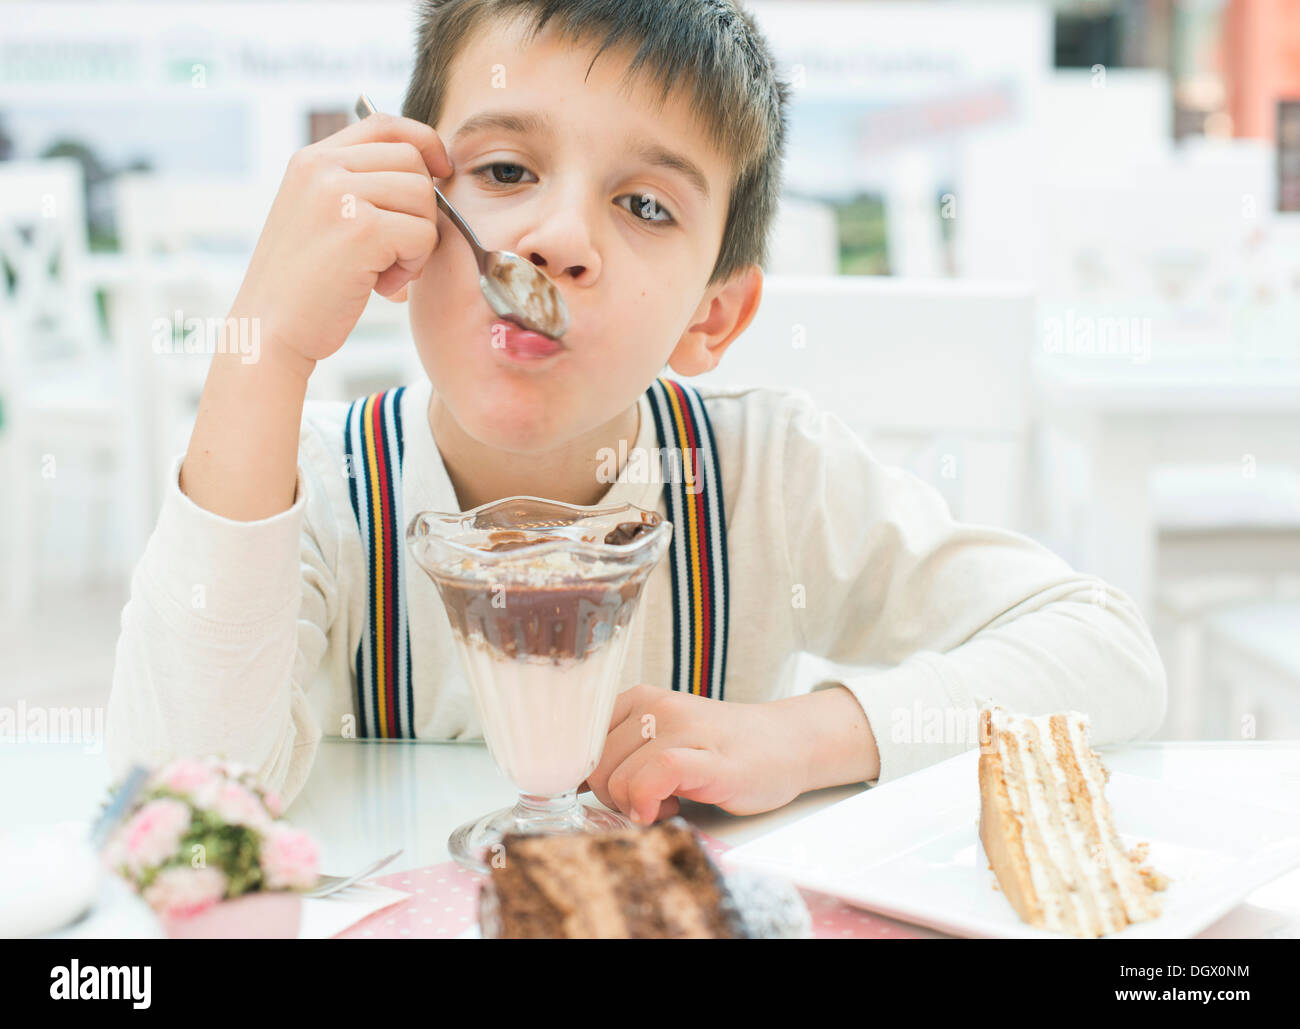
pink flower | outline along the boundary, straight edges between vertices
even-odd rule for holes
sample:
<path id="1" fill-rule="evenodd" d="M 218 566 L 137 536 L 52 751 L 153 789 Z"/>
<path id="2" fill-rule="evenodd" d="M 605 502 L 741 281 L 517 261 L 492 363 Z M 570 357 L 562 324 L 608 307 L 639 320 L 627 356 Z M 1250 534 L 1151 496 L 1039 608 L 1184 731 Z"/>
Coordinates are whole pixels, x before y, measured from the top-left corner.
<path id="1" fill-rule="evenodd" d="M 193 868 L 186 865 L 163 869 L 143 894 L 144 899 L 161 915 L 171 918 L 183 918 L 198 914 L 222 899 L 226 890 L 226 877 L 220 870 L 207 867 Z"/>
<path id="2" fill-rule="evenodd" d="M 259 797 L 253 792 L 238 783 L 227 782 L 218 789 L 210 808 L 227 824 L 242 825 L 261 830 L 269 828 L 271 821 Z"/>
<path id="3" fill-rule="evenodd" d="M 273 818 L 279 818 L 283 812 L 283 805 L 278 793 L 271 790 L 265 790 L 263 796 L 264 802 L 268 811 Z"/>
<path id="4" fill-rule="evenodd" d="M 310 888 L 317 881 L 318 851 L 316 843 L 307 833 L 282 825 L 273 825 L 264 837 L 261 849 L 261 863 L 268 890 Z"/>
<path id="5" fill-rule="evenodd" d="M 205 762 L 189 758 L 181 758 L 167 765 L 156 775 L 157 784 L 178 793 L 189 795 L 199 795 L 213 782 L 214 772 Z"/>
<path id="6" fill-rule="evenodd" d="M 134 873 L 161 864 L 176 853 L 182 837 L 191 824 L 192 814 L 188 804 L 172 798 L 162 798 L 150 802 L 137 811 L 124 828 L 125 864 Z"/>
<path id="7" fill-rule="evenodd" d="M 111 834 L 105 844 L 101 853 L 101 861 L 103 866 L 115 872 L 119 871 L 126 861 L 126 854 L 125 833 L 119 829 Z"/>

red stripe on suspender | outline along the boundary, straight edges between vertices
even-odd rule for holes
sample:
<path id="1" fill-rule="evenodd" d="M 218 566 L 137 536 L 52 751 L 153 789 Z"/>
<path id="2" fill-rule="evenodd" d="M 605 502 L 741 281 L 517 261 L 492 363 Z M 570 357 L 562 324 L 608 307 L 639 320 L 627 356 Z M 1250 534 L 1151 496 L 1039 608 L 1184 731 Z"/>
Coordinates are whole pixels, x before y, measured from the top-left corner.
<path id="1" fill-rule="evenodd" d="M 711 695 L 712 631 L 711 605 L 712 599 L 711 552 L 707 542 L 711 539 L 704 501 L 704 484 L 697 478 L 695 493 L 687 493 L 687 502 L 692 503 L 696 510 L 697 535 L 688 550 L 694 553 L 700 570 L 702 624 L 698 627 L 701 634 L 701 665 L 692 691 L 701 696 Z M 687 433 L 692 469 L 702 474 L 694 459 L 700 452 L 698 435 L 694 412 L 682 384 L 670 380 L 679 400 L 683 414 L 683 423 Z"/>
<path id="2" fill-rule="evenodd" d="M 381 558 L 385 579 L 385 594 L 379 601 L 384 618 L 383 632 L 385 641 L 383 669 L 376 672 L 387 699 L 385 737 L 396 738 L 396 706 L 394 675 L 394 633 L 393 626 L 395 607 L 390 601 L 394 575 L 392 568 L 392 543 L 389 525 L 391 514 L 388 488 L 391 484 L 388 467 L 387 433 L 383 431 L 381 413 L 388 391 L 379 394 L 373 407 L 372 420 L 378 469 L 378 506 L 382 520 L 378 522 L 381 527 L 375 538 L 381 547 Z"/>

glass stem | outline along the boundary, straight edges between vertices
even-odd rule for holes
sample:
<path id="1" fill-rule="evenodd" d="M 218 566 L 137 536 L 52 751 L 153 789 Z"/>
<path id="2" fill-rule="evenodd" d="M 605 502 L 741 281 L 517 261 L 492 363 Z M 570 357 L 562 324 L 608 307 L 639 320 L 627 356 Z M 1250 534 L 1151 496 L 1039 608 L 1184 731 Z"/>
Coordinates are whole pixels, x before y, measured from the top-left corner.
<path id="1" fill-rule="evenodd" d="M 570 790 L 560 795 L 552 797 L 521 794 L 513 812 L 520 825 L 520 829 L 526 832 L 542 832 L 552 830 L 559 830 L 571 827 L 572 818 L 578 806 L 576 798 L 576 790 Z"/>

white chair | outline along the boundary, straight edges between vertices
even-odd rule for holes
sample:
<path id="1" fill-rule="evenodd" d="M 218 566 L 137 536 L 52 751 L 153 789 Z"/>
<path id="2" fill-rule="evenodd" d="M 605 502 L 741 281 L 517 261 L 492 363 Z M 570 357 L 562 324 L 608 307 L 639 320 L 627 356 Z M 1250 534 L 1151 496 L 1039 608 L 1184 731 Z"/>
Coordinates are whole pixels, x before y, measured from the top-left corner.
<path id="1" fill-rule="evenodd" d="M 0 397 L 4 411 L 0 437 L 5 453 L 6 506 L 11 518 L 3 547 L 6 611 L 16 617 L 28 612 L 36 596 L 38 568 L 69 568 L 81 579 L 108 571 L 115 512 L 129 523 L 142 519 L 136 504 L 142 470 L 130 460 L 130 415 L 117 356 L 99 331 L 93 293 L 86 278 L 87 238 L 82 168 L 74 159 L 0 163 L 0 263 L 8 272 L 0 277 Z M 101 508 L 69 507 L 68 474 L 82 501 L 98 495 Z M 69 534 L 90 533 L 88 553 L 66 553 Z M 78 473 L 96 461 L 110 475 L 100 478 Z"/>
<path id="2" fill-rule="evenodd" d="M 816 200 L 784 195 L 779 205 L 770 237 L 768 275 L 818 275 L 833 276 L 839 273 L 840 247 L 835 209 L 828 204 Z"/>
<path id="3" fill-rule="evenodd" d="M 1115 106 L 1109 79 L 1105 91 L 1078 90 L 1060 125 L 1084 124 L 1084 135 L 1058 148 L 1057 177 L 1043 182 L 1037 201 L 1040 227 L 1037 256 L 1042 318 L 1098 323 L 1106 316 L 1143 327 L 1147 351 L 1141 363 L 1168 369 L 1171 378 L 1200 362 L 1231 370 L 1264 361 L 1284 372 L 1300 358 L 1295 328 L 1300 302 L 1300 218 L 1273 214 L 1275 155 L 1270 144 L 1254 140 L 1202 141 L 1161 154 L 1137 143 L 1134 118 Z M 1203 620 L 1226 603 L 1266 599 L 1278 574 L 1300 572 L 1300 479 L 1287 461 L 1244 465 L 1241 450 L 1216 445 L 1210 427 L 1221 424 L 1228 437 L 1233 423 L 1207 420 L 1203 460 L 1183 433 L 1184 463 L 1155 468 L 1150 478 L 1150 522 L 1125 521 L 1125 531 L 1155 539 L 1150 569 L 1144 569 L 1157 641 L 1166 657 L 1170 683 L 1170 715 L 1161 731 L 1173 738 L 1196 738 L 1201 734 L 1205 686 Z M 1083 541 L 1089 512 L 1100 502 L 1087 470 L 1092 459 L 1085 430 L 1073 440 L 1045 439 L 1042 451 L 1054 509 L 1049 522 L 1064 551 Z M 1095 145 L 1103 117 L 1119 133 L 1106 148 Z M 1105 361 L 1131 361 L 1123 355 L 1078 360 L 1099 370 Z M 1172 435 L 1153 417 L 1151 438 Z M 1134 108 L 1149 119 L 1157 108 L 1147 101 Z"/>
<path id="4" fill-rule="evenodd" d="M 1293 468 L 1263 465 L 1246 478 L 1240 465 L 1161 468 L 1152 477 L 1153 512 L 1160 530 L 1157 558 L 1154 632 L 1165 656 L 1170 686 L 1169 714 L 1162 731 L 1168 739 L 1197 739 L 1210 730 L 1221 732 L 1225 700 L 1224 686 L 1208 673 L 1207 651 L 1223 652 L 1223 642 L 1213 648 L 1207 641 L 1208 627 L 1232 607 L 1245 612 L 1250 605 L 1275 598 L 1289 577 L 1300 576 L 1300 479 Z M 1247 614 L 1228 616 L 1219 632 L 1231 636 Z"/>
<path id="5" fill-rule="evenodd" d="M 1269 146 L 1242 139 L 1224 147 L 1193 147 L 1116 163 L 1123 174 L 1086 174 L 1040 181 L 1034 200 L 1038 226 L 1035 254 L 1035 283 L 1048 308 L 1114 305 L 1116 314 L 1139 315 L 1154 323 L 1155 358 L 1240 357 L 1239 319 L 1251 288 L 1247 282 L 1252 252 L 1273 229 L 1272 151 Z"/>
<path id="6" fill-rule="evenodd" d="M 1168 682 L 1167 714 L 1158 734 L 1160 739 L 1191 740 L 1204 738 L 1210 721 L 1222 731 L 1222 718 L 1214 714 L 1221 707 L 1211 699 L 1211 677 L 1207 675 L 1206 619 L 1225 607 L 1255 602 L 1270 592 L 1273 585 L 1267 576 L 1242 572 L 1231 573 L 1220 571 L 1216 574 L 1159 574 L 1151 626 L 1153 635 L 1165 664 Z"/>
<path id="7" fill-rule="evenodd" d="M 177 178 L 148 174 L 125 174 L 116 180 L 116 208 L 124 256 L 138 269 L 132 284 L 121 291 L 125 310 L 116 322 L 133 342 L 132 376 L 149 418 L 158 426 L 149 436 L 155 442 L 148 458 L 157 500 L 171 458 L 186 448 L 210 361 L 211 354 L 153 354 L 146 343 L 159 320 L 226 318 L 275 196 L 276 184 L 237 180 Z M 419 373 L 420 367 L 411 339 L 405 308 L 374 294 L 347 345 L 317 367 L 309 386 L 308 399 L 341 400 L 383 386 L 401 382 Z"/>
<path id="8" fill-rule="evenodd" d="M 801 389 L 860 434 L 883 460 L 909 468 L 938 489 L 957 518 L 1025 530 L 1032 521 L 1024 471 L 1029 430 L 1029 380 L 1034 308 L 1033 294 L 1024 285 L 859 276 L 801 277 L 767 276 L 760 308 L 753 322 L 728 350 L 716 370 L 692 382 L 769 385 Z"/>
<path id="9" fill-rule="evenodd" d="M 176 178 L 147 173 L 124 173 L 114 180 L 114 200 L 121 256 L 130 273 L 112 292 L 111 328 L 123 350 L 131 392 L 138 400 L 137 441 L 150 476 L 149 509 L 156 513 L 170 459 L 186 447 L 211 358 L 208 352 L 185 353 L 183 349 L 186 320 L 224 318 L 229 312 L 274 194 L 241 180 Z M 160 344 L 174 329 L 174 352 L 160 352 Z"/>
<path id="10" fill-rule="evenodd" d="M 690 381 L 780 386 L 805 390 L 820 407 L 841 417 L 885 462 L 906 467 L 937 488 L 957 518 L 1025 531 L 1033 516 L 1026 488 L 1026 453 L 1029 437 L 1029 365 L 1033 334 L 1034 297 L 1025 286 L 945 280 L 912 281 L 880 277 L 768 277 L 758 315 L 713 372 Z M 821 679 L 838 677 L 837 666 L 810 654 L 798 654 L 779 673 L 788 692 L 802 692 Z"/>
<path id="11" fill-rule="evenodd" d="M 1206 673 L 1209 687 L 1201 730 L 1203 738 L 1232 739 L 1250 738 L 1293 739 L 1300 737 L 1300 601 L 1294 599 L 1267 601 L 1228 607 L 1205 618 Z"/>

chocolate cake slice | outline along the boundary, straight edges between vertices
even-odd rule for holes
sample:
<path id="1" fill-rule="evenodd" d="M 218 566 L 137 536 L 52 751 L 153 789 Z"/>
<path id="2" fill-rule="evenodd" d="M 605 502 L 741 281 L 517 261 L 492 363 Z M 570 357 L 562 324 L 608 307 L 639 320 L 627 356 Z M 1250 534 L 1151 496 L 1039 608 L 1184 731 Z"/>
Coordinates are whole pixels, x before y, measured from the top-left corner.
<path id="1" fill-rule="evenodd" d="M 647 827 L 588 834 L 506 836 L 503 853 L 478 898 L 482 938 L 744 938 L 749 935 L 723 878 L 689 825 L 679 817 Z"/>

